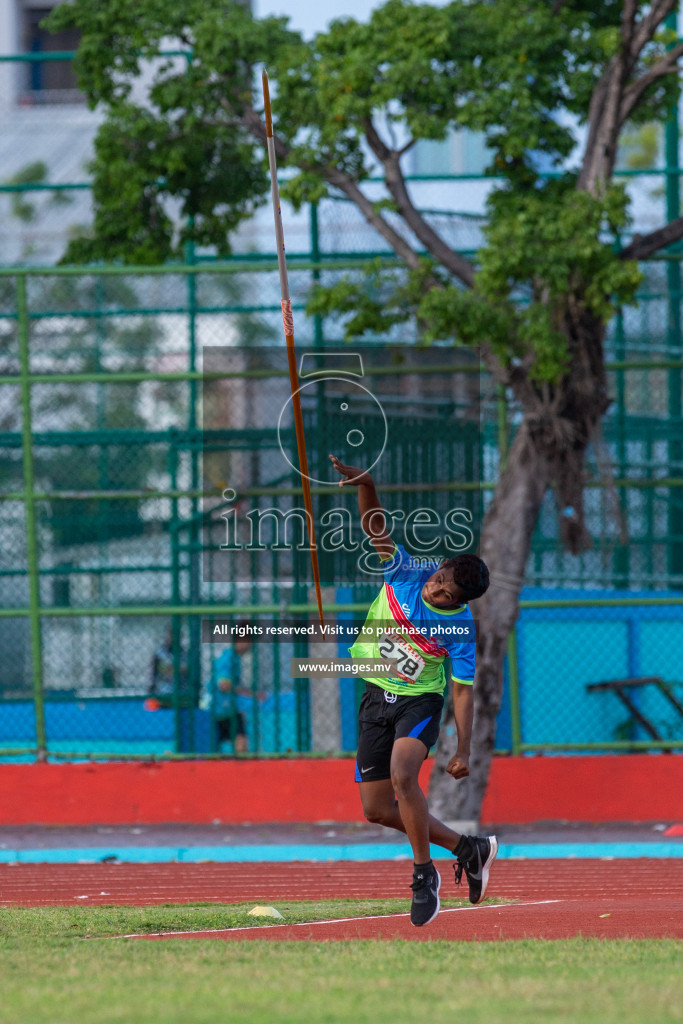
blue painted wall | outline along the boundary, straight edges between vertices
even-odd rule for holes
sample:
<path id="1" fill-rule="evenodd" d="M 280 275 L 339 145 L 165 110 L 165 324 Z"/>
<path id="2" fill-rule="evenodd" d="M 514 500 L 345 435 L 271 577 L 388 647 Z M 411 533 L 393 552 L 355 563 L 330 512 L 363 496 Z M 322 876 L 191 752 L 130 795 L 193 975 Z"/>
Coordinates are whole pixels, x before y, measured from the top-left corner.
<path id="1" fill-rule="evenodd" d="M 679 683 L 678 695 L 683 701 L 683 606 L 650 607 L 640 606 L 598 608 L 523 609 L 517 626 L 522 741 L 531 744 L 570 743 L 603 743 L 620 739 L 647 740 L 647 732 L 629 722 L 629 712 L 612 692 L 587 693 L 586 684 L 631 676 L 659 675 L 669 683 Z M 50 748 L 56 751 L 108 752 L 161 754 L 174 749 L 174 718 L 172 710 L 147 711 L 144 696 L 77 699 L 65 697 L 46 701 L 46 725 Z M 272 695 L 258 706 L 258 749 L 264 752 L 296 750 L 296 708 L 294 691 L 283 689 L 276 699 Z M 31 701 L 8 701 L 0 704 L 0 747 L 35 747 L 35 726 Z M 683 739 L 683 720 L 654 686 L 631 691 L 635 702 L 665 738 Z M 341 747 L 348 752 L 356 747 L 356 681 L 340 680 Z M 522 599 L 619 598 L 626 592 L 526 589 Z M 188 715 L 194 714 L 195 751 L 211 751 L 211 725 L 208 711 L 182 712 L 182 733 L 188 734 Z M 507 663 L 505 689 L 497 726 L 496 748 L 503 751 L 511 748 L 511 725 Z M 340 591 L 338 600 L 348 600 L 351 594 Z M 346 646 L 337 653 L 346 656 Z"/>
<path id="2" fill-rule="evenodd" d="M 668 683 L 679 683 L 679 699 L 683 694 L 683 606 L 635 606 L 621 607 L 548 609 L 522 609 L 517 628 L 522 738 L 524 743 L 597 743 L 623 739 L 648 739 L 648 735 L 641 727 L 628 724 L 630 713 L 613 692 L 587 692 L 587 684 L 620 678 L 659 675 Z M 665 738 L 683 738 L 683 721 L 668 701 L 652 685 L 631 691 L 634 702 L 653 723 Z M 631 598 L 654 596 L 651 592 L 544 590 L 528 588 L 521 594 L 523 599 Z M 498 725 L 497 746 L 502 750 L 509 726 L 502 709 Z"/>

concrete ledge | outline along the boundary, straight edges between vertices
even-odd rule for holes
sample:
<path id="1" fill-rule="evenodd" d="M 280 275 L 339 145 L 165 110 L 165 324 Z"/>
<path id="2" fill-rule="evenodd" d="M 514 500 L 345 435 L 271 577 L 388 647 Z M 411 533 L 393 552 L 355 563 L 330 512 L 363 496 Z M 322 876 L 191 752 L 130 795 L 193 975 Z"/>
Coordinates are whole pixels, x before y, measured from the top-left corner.
<path id="1" fill-rule="evenodd" d="M 448 820 L 443 823 L 456 832 L 467 835 L 477 835 L 480 831 L 480 823 L 474 819 L 457 819 L 453 820 Z"/>

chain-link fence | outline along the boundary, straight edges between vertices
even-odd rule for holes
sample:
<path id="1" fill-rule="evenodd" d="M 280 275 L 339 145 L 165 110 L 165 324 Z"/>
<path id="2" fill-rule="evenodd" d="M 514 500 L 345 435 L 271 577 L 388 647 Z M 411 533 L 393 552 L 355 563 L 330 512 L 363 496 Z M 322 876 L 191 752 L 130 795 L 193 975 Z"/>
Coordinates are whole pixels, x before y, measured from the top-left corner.
<path id="1" fill-rule="evenodd" d="M 0 162 L 0 262 L 37 267 L 0 276 L 0 757 L 173 756 L 353 750 L 356 743 L 356 680 L 291 678 L 291 657 L 347 654 L 347 643 L 257 642 L 236 645 L 201 641 L 207 623 L 305 622 L 315 606 L 307 554 L 288 542 L 301 496 L 281 339 L 279 280 L 272 259 L 272 219 L 267 206 L 234 235 L 232 263 L 131 272 L 113 269 L 39 270 L 62 257 L 67 240 L 93 219 L 87 170 L 101 114 L 87 110 L 70 66 L 77 38 L 50 38 L 30 11 L 22 33 L 34 52 L 0 59 L 0 124 L 6 145 Z M 547 495 L 534 538 L 518 627 L 510 640 L 497 742 L 499 750 L 663 748 L 683 745 L 679 657 L 683 580 L 683 467 L 681 269 L 675 253 L 647 264 L 639 303 L 613 319 L 606 346 L 612 404 L 588 456 L 585 502 L 592 547 L 578 558 L 562 552 L 554 496 Z M 316 524 L 333 538 L 320 558 L 325 602 L 339 622 L 361 618 L 379 585 L 358 563 L 364 552 L 345 547 L 357 517 L 353 499 L 335 492 L 327 454 L 367 455 L 357 437 L 378 457 L 374 471 L 408 548 L 442 554 L 448 536 L 474 544 L 519 415 L 509 396 L 501 395 L 469 354 L 444 346 L 414 350 L 420 329 L 413 323 L 361 347 L 362 376 L 343 368 L 301 379 Z M 342 318 L 306 318 L 302 312 L 313 283 L 331 284 L 369 257 L 390 258 L 386 245 L 350 203 L 333 196 L 298 212 L 286 209 L 286 230 L 299 353 L 327 372 L 330 352 L 346 352 Z M 417 148 L 409 188 L 416 204 L 453 249 L 474 254 L 482 243 L 483 212 L 495 179 L 481 174 L 431 176 L 436 142 Z M 644 172 L 623 168 L 638 232 L 658 227 L 676 189 L 678 168 Z M 365 183 L 370 199 L 384 198 L 382 181 Z M 416 244 L 397 217 L 392 227 Z M 450 520 L 447 515 L 458 508 L 472 517 Z M 665 129 L 677 139 L 675 117 Z"/>
<path id="2" fill-rule="evenodd" d="M 307 555 L 286 535 L 301 498 L 280 322 L 278 282 L 271 265 L 235 261 L 227 265 L 167 268 L 137 273 L 114 269 L 5 272 L 0 278 L 0 754 L 6 757 L 161 756 L 256 754 L 353 750 L 358 680 L 291 678 L 291 657 L 347 656 L 348 641 L 313 643 L 304 638 L 237 644 L 202 642 L 202 623 L 307 622 L 316 610 Z M 587 508 L 593 548 L 578 558 L 562 553 L 553 496 L 546 501 L 535 536 L 520 619 L 507 661 L 506 695 L 497 730 L 500 750 L 681 747 L 680 673 L 683 506 L 681 370 L 671 333 L 671 308 L 660 263 L 648 268 L 649 293 L 635 314 L 614 322 L 607 349 L 613 404 L 588 463 Z M 501 446 L 515 429 L 516 415 L 471 353 L 448 346 L 415 347 L 413 337 L 343 346 L 338 326 L 297 313 L 300 382 L 317 528 L 340 540 L 320 554 L 324 599 L 336 621 L 361 618 L 378 589 L 377 577 L 362 568 L 355 496 L 337 491 L 327 456 L 375 458 L 374 474 L 395 520 L 395 534 L 412 551 L 449 555 L 448 536 L 473 544 L 498 476 Z M 323 258 L 319 265 L 292 264 L 292 292 L 301 308 L 313 280 L 330 274 Z"/>

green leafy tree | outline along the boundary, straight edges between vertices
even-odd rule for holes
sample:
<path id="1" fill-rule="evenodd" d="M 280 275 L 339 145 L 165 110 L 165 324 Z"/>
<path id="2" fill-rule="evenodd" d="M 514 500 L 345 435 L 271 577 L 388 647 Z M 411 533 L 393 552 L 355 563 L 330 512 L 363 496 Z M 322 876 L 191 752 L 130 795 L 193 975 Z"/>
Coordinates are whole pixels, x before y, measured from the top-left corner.
<path id="1" fill-rule="evenodd" d="M 83 36 L 77 63 L 80 87 L 107 115 L 97 141 L 95 163 L 95 232 L 90 242 L 74 243 L 67 256 L 163 260 L 190 238 L 227 250 L 229 230 L 263 198 L 266 186 L 261 158 L 264 131 L 254 69 L 265 61 L 276 84 L 276 149 L 280 164 L 294 169 L 285 193 L 295 204 L 339 193 L 351 200 L 402 261 L 403 273 L 349 278 L 313 300 L 316 312 L 346 311 L 349 332 L 377 331 L 417 315 L 428 335 L 478 346 L 492 377 L 514 395 L 522 416 L 481 531 L 481 551 L 496 581 L 476 610 L 480 625 L 474 745 L 469 787 L 446 788 L 442 772 L 434 772 L 436 812 L 448 818 L 478 817 L 492 753 L 507 638 L 518 616 L 518 602 L 534 528 L 546 491 L 555 490 L 566 548 L 578 553 L 588 541 L 581 496 L 585 450 L 609 404 L 603 353 L 606 326 L 616 307 L 633 301 L 639 278 L 637 261 L 683 237 L 683 217 L 615 251 L 612 237 L 628 228 L 628 199 L 613 175 L 620 134 L 627 127 L 661 120 L 678 93 L 676 73 L 683 46 L 664 26 L 676 0 L 456 0 L 441 7 L 390 0 L 372 13 L 366 25 L 340 19 L 308 44 L 275 18 L 258 21 L 235 3 L 149 0 L 71 0 L 49 18 L 54 29 L 76 26 Z M 416 206 L 405 178 L 402 157 L 421 139 L 442 140 L 453 127 L 482 132 L 493 158 L 485 244 L 472 261 L 453 249 Z M 130 90 L 144 59 L 157 57 L 170 40 L 192 52 L 191 61 L 159 58 L 147 98 L 136 104 Z M 384 201 L 366 183 L 379 166 L 385 178 Z M 561 173 L 549 181 L 538 173 L 538 153 Z M 438 759 L 448 760 L 454 742 L 443 733 Z M 183 219 L 173 218 L 172 203 L 181 204 Z"/>
<path id="2" fill-rule="evenodd" d="M 22 191 L 22 186 L 41 185 L 46 183 L 48 176 L 48 166 L 42 161 L 38 161 L 26 165 L 19 169 L 6 183 L 19 189 L 12 193 L 10 206 L 12 215 L 25 223 L 31 223 L 35 221 L 37 214 L 36 204 L 27 198 L 27 192 Z M 48 197 L 46 205 L 67 205 L 71 202 L 70 198 L 58 189 L 48 190 Z"/>
<path id="3" fill-rule="evenodd" d="M 24 165 L 4 183 L 13 189 L 9 194 L 9 209 L 11 216 L 26 226 L 35 226 L 45 214 L 56 207 L 68 206 L 72 201 L 66 192 L 58 188 L 50 188 L 48 183 L 49 171 L 47 164 L 43 161 L 36 161 Z M 28 239 L 24 244 L 21 259 L 28 259 L 33 253 L 36 244 Z"/>

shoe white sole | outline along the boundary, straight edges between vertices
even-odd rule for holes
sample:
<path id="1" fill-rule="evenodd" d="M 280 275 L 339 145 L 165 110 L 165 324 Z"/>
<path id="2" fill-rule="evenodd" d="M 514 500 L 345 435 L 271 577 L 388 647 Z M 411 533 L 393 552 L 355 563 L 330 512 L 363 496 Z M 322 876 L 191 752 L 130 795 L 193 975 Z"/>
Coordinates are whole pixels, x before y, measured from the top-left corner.
<path id="1" fill-rule="evenodd" d="M 441 885 L 441 875 L 435 867 L 435 871 L 438 881 L 436 895 L 436 907 L 431 917 L 421 925 L 417 925 L 411 921 L 411 924 L 416 927 L 423 927 L 431 923 L 439 913 L 440 905 L 439 893 Z"/>
<path id="2" fill-rule="evenodd" d="M 481 894 L 476 903 L 480 903 L 483 899 L 485 895 L 488 883 L 490 868 L 497 856 L 499 846 L 498 841 L 496 836 L 488 836 L 487 838 L 490 844 L 490 853 L 482 867 L 482 885 Z"/>

